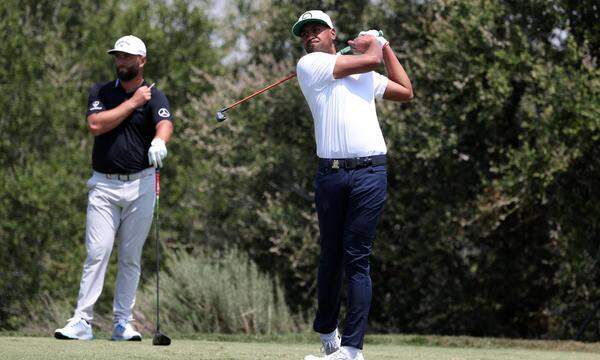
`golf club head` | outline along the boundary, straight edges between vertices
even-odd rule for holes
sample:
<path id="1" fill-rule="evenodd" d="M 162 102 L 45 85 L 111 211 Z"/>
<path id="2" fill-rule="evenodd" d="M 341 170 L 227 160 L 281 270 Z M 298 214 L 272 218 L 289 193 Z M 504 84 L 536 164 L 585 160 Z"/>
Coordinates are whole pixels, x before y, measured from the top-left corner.
<path id="1" fill-rule="evenodd" d="M 154 336 L 153 339 L 152 344 L 158 346 L 169 346 L 171 343 L 171 339 L 167 336 L 159 331 L 157 331 Z"/>
<path id="2" fill-rule="evenodd" d="M 220 109 L 216 114 L 216 118 L 218 122 L 221 122 L 227 119 L 227 116 L 223 113 L 227 110 L 225 109 Z"/>

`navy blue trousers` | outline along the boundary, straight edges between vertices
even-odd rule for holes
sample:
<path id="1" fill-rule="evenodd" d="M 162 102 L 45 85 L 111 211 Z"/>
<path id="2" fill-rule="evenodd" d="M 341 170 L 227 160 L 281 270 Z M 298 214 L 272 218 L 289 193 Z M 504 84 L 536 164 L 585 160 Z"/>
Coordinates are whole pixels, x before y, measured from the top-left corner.
<path id="1" fill-rule="evenodd" d="M 369 259 L 375 234 L 376 226 L 383 209 L 387 195 L 387 173 L 385 164 L 355 169 L 333 169 L 329 167 L 319 166 L 315 182 L 315 199 L 319 223 L 321 248 L 317 282 L 318 307 L 313 329 L 320 333 L 329 333 L 337 328 L 341 302 L 342 284 L 345 275 L 347 282 L 347 314 L 343 324 L 342 345 L 362 349 L 372 294 Z"/>

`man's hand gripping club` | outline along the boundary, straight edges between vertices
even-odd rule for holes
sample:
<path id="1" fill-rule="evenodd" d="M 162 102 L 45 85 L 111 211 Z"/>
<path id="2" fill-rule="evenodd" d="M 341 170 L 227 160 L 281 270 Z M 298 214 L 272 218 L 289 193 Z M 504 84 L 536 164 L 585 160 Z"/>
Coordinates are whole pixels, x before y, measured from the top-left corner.
<path id="1" fill-rule="evenodd" d="M 383 37 L 383 32 L 380 30 L 370 30 L 366 31 L 361 31 L 355 39 L 347 42 L 355 52 L 361 54 L 365 53 L 368 49 L 371 42 L 371 36 L 375 38 L 381 49 L 385 46 L 389 44 L 388 40 Z M 369 36 L 366 38 L 362 37 Z"/>

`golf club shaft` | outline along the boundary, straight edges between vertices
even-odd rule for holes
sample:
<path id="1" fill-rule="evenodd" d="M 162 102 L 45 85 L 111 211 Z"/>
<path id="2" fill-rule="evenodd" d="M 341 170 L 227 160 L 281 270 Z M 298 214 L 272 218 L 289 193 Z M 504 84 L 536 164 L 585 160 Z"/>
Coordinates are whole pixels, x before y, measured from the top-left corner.
<path id="1" fill-rule="evenodd" d="M 224 112 L 239 105 L 240 104 L 272 88 L 278 85 L 295 77 L 296 77 L 296 73 L 294 72 L 287 76 L 264 88 L 255 92 L 248 96 L 235 102 L 221 110 L 221 112 Z"/>
<path id="2" fill-rule="evenodd" d="M 264 88 L 255 92 L 248 96 L 235 102 L 228 106 L 222 109 L 221 112 L 224 112 L 239 105 L 240 104 L 262 93 L 269 90 L 274 87 L 279 85 L 284 82 L 296 77 L 296 73 L 294 72 L 287 76 Z M 350 46 L 348 46 L 337 53 L 343 55 L 351 52 Z"/>
<path id="3" fill-rule="evenodd" d="M 155 211 L 155 228 L 156 250 L 156 284 L 157 282 L 156 293 L 157 300 L 156 307 L 156 331 L 158 332 L 160 328 L 159 323 L 159 282 L 160 262 L 159 239 L 159 205 L 160 183 L 160 169 L 156 167 L 155 174 L 155 194 L 156 198 Z"/>

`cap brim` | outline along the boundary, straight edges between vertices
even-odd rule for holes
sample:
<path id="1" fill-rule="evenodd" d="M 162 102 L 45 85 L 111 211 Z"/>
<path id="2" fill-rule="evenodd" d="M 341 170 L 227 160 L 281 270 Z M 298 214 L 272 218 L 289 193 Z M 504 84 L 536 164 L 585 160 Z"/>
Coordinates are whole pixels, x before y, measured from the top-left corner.
<path id="1" fill-rule="evenodd" d="M 126 53 L 131 55 L 144 56 L 146 55 L 144 54 L 142 54 L 130 52 L 117 49 L 110 49 L 112 50 L 108 50 L 107 53 L 112 55 L 118 52 Z"/>
<path id="2" fill-rule="evenodd" d="M 324 20 L 312 18 L 307 19 L 301 20 L 295 23 L 292 28 L 292 31 L 295 36 L 300 36 L 300 34 L 302 27 L 309 23 L 319 23 L 323 24 L 328 27 L 329 27 L 329 23 L 328 25 Z"/>

